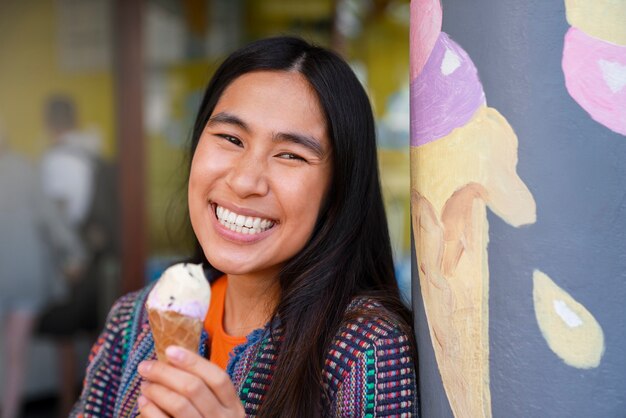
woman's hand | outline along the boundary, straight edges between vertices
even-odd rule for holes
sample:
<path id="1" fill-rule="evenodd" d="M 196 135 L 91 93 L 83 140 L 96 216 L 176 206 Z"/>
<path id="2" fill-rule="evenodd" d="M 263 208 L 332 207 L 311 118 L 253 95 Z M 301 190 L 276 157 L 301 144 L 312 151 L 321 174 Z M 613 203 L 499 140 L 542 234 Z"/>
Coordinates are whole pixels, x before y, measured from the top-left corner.
<path id="1" fill-rule="evenodd" d="M 142 418 L 160 418 L 164 417 L 187 418 L 201 418 L 210 417 L 239 418 L 245 416 L 245 411 L 228 374 L 217 366 L 197 354 L 178 346 L 169 346 L 166 351 L 168 363 L 160 361 L 145 361 L 139 364 L 139 372 L 146 380 L 142 386 L 142 394 L 137 401 Z"/>

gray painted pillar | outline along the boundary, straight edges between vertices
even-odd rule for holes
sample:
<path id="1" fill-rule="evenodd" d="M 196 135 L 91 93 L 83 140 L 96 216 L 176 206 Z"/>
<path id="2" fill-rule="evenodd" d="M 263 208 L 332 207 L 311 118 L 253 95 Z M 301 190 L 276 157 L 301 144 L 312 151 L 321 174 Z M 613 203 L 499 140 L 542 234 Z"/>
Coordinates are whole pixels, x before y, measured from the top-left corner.
<path id="1" fill-rule="evenodd" d="M 420 361 L 419 365 L 422 417 L 626 417 L 626 0 L 564 1 L 510 0 L 413 0 L 411 4 L 411 177 L 412 223 L 416 258 L 413 267 L 413 299 Z"/>

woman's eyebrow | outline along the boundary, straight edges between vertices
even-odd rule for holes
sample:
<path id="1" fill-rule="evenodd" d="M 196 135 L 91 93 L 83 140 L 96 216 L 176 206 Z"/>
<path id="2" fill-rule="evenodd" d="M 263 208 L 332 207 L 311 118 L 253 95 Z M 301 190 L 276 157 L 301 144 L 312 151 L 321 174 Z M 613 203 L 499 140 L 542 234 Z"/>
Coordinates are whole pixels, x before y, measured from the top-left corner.
<path id="1" fill-rule="evenodd" d="M 206 125 L 211 126 L 222 123 L 223 124 L 227 124 L 234 125 L 242 129 L 247 132 L 251 131 L 250 130 L 247 124 L 242 120 L 236 116 L 225 112 L 220 112 L 209 119 Z"/>
<path id="2" fill-rule="evenodd" d="M 319 157 L 319 158 L 323 158 L 325 153 L 320 141 L 315 138 L 315 137 L 298 133 L 290 132 L 281 132 L 273 135 L 273 142 L 288 142 L 303 146 L 311 151 Z"/>
<path id="3" fill-rule="evenodd" d="M 288 142 L 303 146 L 311 151 L 320 158 L 323 158 L 325 153 L 320 141 L 314 137 L 309 135 L 293 132 L 280 132 L 274 134 L 272 138 L 273 142 Z M 206 125 L 209 126 L 213 126 L 219 124 L 230 124 L 238 127 L 249 133 L 251 131 L 248 125 L 240 118 L 232 114 L 225 112 L 220 112 L 210 118 Z"/>

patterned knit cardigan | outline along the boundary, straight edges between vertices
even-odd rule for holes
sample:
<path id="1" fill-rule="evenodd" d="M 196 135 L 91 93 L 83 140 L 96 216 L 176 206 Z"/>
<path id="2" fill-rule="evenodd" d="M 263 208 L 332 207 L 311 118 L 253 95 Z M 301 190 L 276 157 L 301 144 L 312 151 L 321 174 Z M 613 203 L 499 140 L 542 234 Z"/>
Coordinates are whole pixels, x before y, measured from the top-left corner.
<path id="1" fill-rule="evenodd" d="M 326 357 L 323 372 L 323 416 L 334 417 L 417 417 L 417 392 L 415 366 L 413 362 L 407 337 L 386 319 L 359 320 L 344 323 L 335 338 Z M 144 307 L 150 287 L 127 295 L 116 302 L 109 314 L 104 330 L 92 349 L 81 395 L 70 416 L 78 418 L 99 417 L 136 417 L 138 413 L 136 401 L 140 393 L 141 377 L 136 370 L 141 361 L 156 358 L 153 341 Z M 247 338 L 247 342 L 236 348 L 227 370 L 244 406 L 247 416 L 255 417 L 271 380 L 277 351 L 276 342 L 281 340 L 280 330 L 275 327 L 271 339 L 269 327 L 252 332 Z M 374 307 L 374 303 L 366 299 L 359 299 L 352 303 L 349 309 Z M 204 333 L 201 347 L 205 347 L 206 337 Z M 206 356 L 205 349 L 201 348 L 199 353 Z"/>

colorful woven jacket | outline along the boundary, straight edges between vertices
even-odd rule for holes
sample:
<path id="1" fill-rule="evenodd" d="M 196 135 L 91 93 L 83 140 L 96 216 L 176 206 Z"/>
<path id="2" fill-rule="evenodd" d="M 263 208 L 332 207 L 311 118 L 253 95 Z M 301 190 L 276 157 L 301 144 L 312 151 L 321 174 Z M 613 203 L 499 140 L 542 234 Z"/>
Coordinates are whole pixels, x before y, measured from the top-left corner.
<path id="1" fill-rule="evenodd" d="M 411 356 L 408 338 L 389 322 L 383 319 L 370 320 L 359 319 L 343 324 L 333 342 L 326 357 L 322 381 L 324 396 L 322 401 L 324 417 L 417 417 L 417 391 L 415 367 Z M 140 393 L 141 378 L 137 372 L 137 366 L 141 361 L 156 358 L 153 341 L 144 307 L 150 287 L 125 296 L 116 302 L 109 314 L 105 328 L 92 349 L 81 396 L 72 410 L 71 417 L 134 417 L 138 414 L 136 401 Z M 272 378 L 272 371 L 277 351 L 276 343 L 281 340 L 280 327 L 273 327 L 270 336 L 270 327 L 252 332 L 247 338 L 247 343 L 236 348 L 227 369 L 244 406 L 247 416 L 256 416 Z M 374 303 L 366 299 L 360 299 L 353 302 L 350 309 L 358 305 L 367 308 Z M 205 334 L 201 347 L 205 347 Z M 200 354 L 207 354 L 200 348 Z"/>

